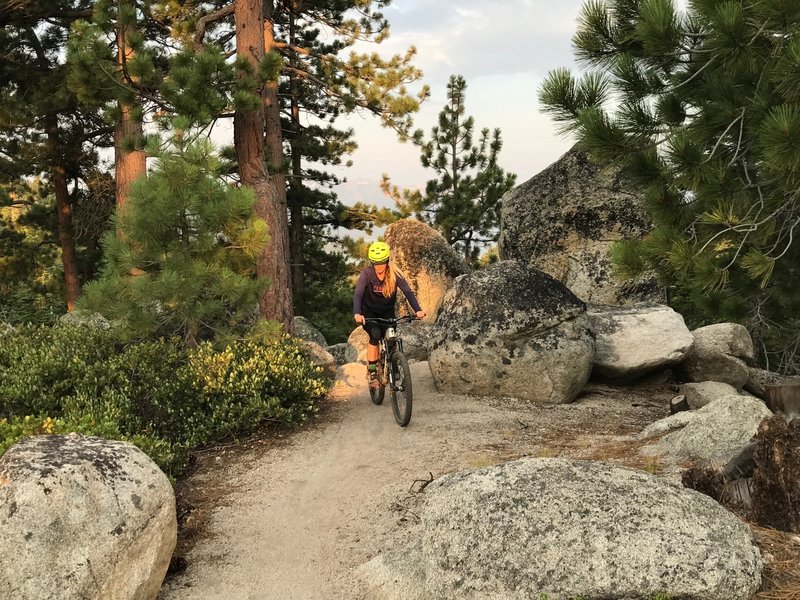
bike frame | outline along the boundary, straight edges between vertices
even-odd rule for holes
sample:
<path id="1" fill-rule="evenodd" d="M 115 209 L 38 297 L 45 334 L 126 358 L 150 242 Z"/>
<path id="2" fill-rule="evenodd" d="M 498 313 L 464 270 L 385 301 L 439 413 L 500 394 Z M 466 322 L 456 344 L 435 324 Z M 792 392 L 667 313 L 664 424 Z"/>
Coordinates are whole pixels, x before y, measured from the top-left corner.
<path id="1" fill-rule="evenodd" d="M 388 325 L 390 329 L 394 329 L 394 336 L 390 338 L 382 337 L 379 343 L 380 353 L 379 361 L 388 377 L 389 388 L 393 391 L 397 391 L 394 380 L 394 374 L 391 368 L 391 357 L 396 352 L 403 352 L 403 342 L 397 331 L 397 325 L 401 323 L 414 321 L 417 317 L 405 316 L 403 317 L 389 319 L 373 318 L 365 318 L 365 324 L 371 322 Z"/>
<path id="2" fill-rule="evenodd" d="M 391 390 L 396 391 L 393 371 L 390 366 L 391 364 L 391 358 L 394 353 L 403 351 L 402 340 L 398 337 L 387 340 L 386 338 L 382 338 L 379 345 L 382 361 L 383 372 L 388 374 L 388 382 Z"/>

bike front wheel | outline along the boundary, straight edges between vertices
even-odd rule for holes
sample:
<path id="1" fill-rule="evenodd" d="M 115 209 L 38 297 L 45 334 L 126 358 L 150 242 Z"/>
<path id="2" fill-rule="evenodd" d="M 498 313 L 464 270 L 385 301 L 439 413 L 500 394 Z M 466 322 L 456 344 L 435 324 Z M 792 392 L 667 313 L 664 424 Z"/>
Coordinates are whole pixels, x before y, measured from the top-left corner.
<path id="1" fill-rule="evenodd" d="M 394 383 L 391 392 L 391 402 L 394 415 L 396 422 L 402 427 L 407 426 L 410 421 L 412 412 L 412 402 L 413 398 L 411 377 L 409 365 L 407 359 L 403 353 L 399 352 L 395 352 L 391 358 L 391 365 Z"/>
<path id="2" fill-rule="evenodd" d="M 381 385 L 375 388 L 370 387 L 369 390 L 371 399 L 374 405 L 378 405 L 382 404 L 385 394 L 385 385 Z"/>

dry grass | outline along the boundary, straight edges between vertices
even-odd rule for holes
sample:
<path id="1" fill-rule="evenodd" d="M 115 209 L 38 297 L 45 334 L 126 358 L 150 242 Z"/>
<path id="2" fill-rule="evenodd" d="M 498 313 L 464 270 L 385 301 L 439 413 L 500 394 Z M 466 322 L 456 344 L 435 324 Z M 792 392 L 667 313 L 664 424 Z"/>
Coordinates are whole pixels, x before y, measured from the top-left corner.
<path id="1" fill-rule="evenodd" d="M 765 559 L 765 566 L 761 591 L 754 596 L 753 600 L 800 600 L 800 536 L 793 534 L 765 528 L 750 524 L 751 529 Z"/>

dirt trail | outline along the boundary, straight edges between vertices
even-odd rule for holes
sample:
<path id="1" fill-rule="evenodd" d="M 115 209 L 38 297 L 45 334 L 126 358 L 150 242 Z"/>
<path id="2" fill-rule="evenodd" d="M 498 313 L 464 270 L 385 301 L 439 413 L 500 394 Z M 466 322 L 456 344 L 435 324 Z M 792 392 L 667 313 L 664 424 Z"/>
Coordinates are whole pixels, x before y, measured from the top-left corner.
<path id="1" fill-rule="evenodd" d="M 374 406 L 369 399 L 362 365 L 346 365 L 330 399 L 336 405 L 327 423 L 293 435 L 287 443 L 261 452 L 238 464 L 206 467 L 194 475 L 190 485 L 209 483 L 228 490 L 204 522 L 201 535 L 188 554 L 188 570 L 164 584 L 160 600 L 208 599 L 299 600 L 360 599 L 367 593 L 352 571 L 375 555 L 410 539 L 419 523 L 413 511 L 420 495 L 408 492 L 416 481 L 464 468 L 488 465 L 523 456 L 567 456 L 632 461 L 630 446 L 615 436 L 640 430 L 643 425 L 666 415 L 671 392 L 662 384 L 623 389 L 592 385 L 575 404 L 542 408 L 518 401 L 437 394 L 426 362 L 412 364 L 415 398 L 412 422 L 406 430 L 395 425 L 388 397 L 382 406 Z"/>

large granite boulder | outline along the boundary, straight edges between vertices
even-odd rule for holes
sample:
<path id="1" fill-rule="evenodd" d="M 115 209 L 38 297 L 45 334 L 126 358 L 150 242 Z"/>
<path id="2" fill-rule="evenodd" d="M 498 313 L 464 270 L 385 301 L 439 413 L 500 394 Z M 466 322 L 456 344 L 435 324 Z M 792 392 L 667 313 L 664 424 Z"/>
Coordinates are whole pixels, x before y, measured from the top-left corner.
<path id="1" fill-rule="evenodd" d="M 629 307 L 591 305 L 588 310 L 592 330 L 596 338 L 596 354 L 594 369 L 599 376 L 615 379 L 634 379 L 654 370 L 669 367 L 681 362 L 686 356 L 695 341 L 682 316 L 669 307 L 661 305 L 652 305 Z"/>
<path id="2" fill-rule="evenodd" d="M 144 600 L 156 598 L 176 543 L 177 525 L 174 493 L 170 482 L 149 457 L 129 443 L 72 435 L 39 436 L 24 439 L 10 448 L 0 460 L 0 595 L 4 598 L 46 599 L 79 598 L 103 600 Z"/>
<path id="3" fill-rule="evenodd" d="M 764 419 L 772 416 L 771 412 L 762 401 L 752 396 L 735 393 L 717 399 L 695 411 L 683 411 L 654 423 L 647 427 L 638 437 L 645 439 L 670 431 L 667 435 L 643 449 L 643 454 L 667 456 L 676 461 L 695 460 L 720 466 L 726 464 L 749 444 Z"/>
<path id="4" fill-rule="evenodd" d="M 620 468 L 604 463 L 561 459 L 531 458 L 446 476 L 428 485 L 420 515 L 419 540 L 404 548 L 380 555 L 357 570 L 371 590 L 370 599 L 447 600 L 454 598 L 571 600 L 577 598 L 612 600 L 650 599 L 659 596 L 713 600 L 748 600 L 759 588 L 763 563 L 748 526 L 709 497 L 639 471 Z"/>
<path id="5" fill-rule="evenodd" d="M 324 336 L 307 318 L 300 316 L 295 316 L 293 319 L 293 323 L 294 335 L 300 339 L 316 343 L 324 348 L 328 345 L 328 344 Z"/>
<path id="6" fill-rule="evenodd" d="M 750 378 L 750 367 L 755 359 L 752 339 L 747 329 L 742 325 L 731 323 L 718 323 L 693 330 L 694 344 L 682 365 L 682 369 L 689 382 L 716 381 L 726 383 L 738 389 L 743 388 Z"/>
<path id="7" fill-rule="evenodd" d="M 574 147 L 569 152 L 536 176 L 505 194 L 502 200 L 500 245 L 500 258 L 525 260 L 560 281 L 582 300 L 591 303 L 620 305 L 640 301 L 664 302 L 663 294 L 652 276 L 647 276 L 635 281 L 621 283 L 612 278 L 608 250 L 615 240 L 641 238 L 651 230 L 651 223 L 645 212 L 641 196 L 633 191 L 623 180 L 618 170 L 611 167 L 601 167 L 591 161 L 586 153 Z"/>
<path id="8" fill-rule="evenodd" d="M 431 335 L 429 363 L 437 387 L 441 392 L 496 396 L 507 396 L 545 403 L 564 403 L 572 401 L 582 389 L 590 374 L 596 350 L 584 304 L 553 278 L 518 260 L 499 262 L 457 279 L 445 299 Z"/>
<path id="9" fill-rule="evenodd" d="M 468 272 L 468 267 L 464 261 L 438 232 L 420 221 L 409 218 L 397 221 L 389 225 L 385 231 L 384 238 L 391 248 L 394 264 L 404 275 L 417 296 L 421 306 L 427 314 L 425 321 L 432 324 L 435 320 L 445 293 L 452 284 L 454 278 Z M 401 308 L 405 309 L 405 302 L 401 302 Z"/>

